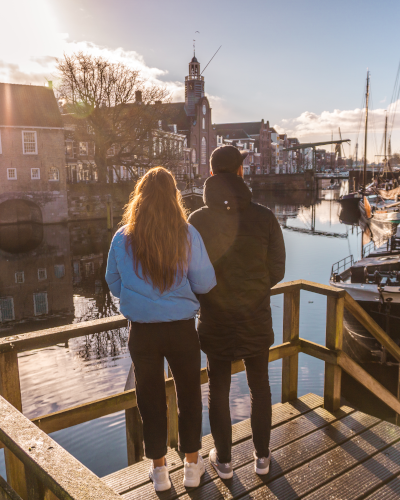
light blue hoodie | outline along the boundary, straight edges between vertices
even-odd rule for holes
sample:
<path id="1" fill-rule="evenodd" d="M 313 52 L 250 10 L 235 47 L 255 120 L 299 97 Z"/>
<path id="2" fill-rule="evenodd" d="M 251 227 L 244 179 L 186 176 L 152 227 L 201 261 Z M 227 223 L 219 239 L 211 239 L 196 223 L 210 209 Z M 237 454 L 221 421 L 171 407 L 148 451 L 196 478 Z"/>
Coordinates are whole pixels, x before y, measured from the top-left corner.
<path id="1" fill-rule="evenodd" d="M 160 294 L 159 288 L 154 288 L 151 282 L 147 283 L 142 277 L 142 272 L 140 263 L 138 269 L 139 278 L 135 272 L 131 246 L 127 252 L 126 238 L 124 231 L 125 226 L 119 229 L 113 238 L 109 252 L 106 273 L 106 280 L 113 295 L 120 298 L 120 311 L 125 317 L 134 322 L 144 323 L 167 322 L 194 318 L 200 306 L 195 294 L 204 294 L 210 291 L 216 284 L 215 273 L 202 239 L 199 233 L 192 225 L 188 224 L 188 228 L 191 242 L 191 256 L 187 270 L 181 281 L 177 278 L 175 283 L 169 291 Z"/>

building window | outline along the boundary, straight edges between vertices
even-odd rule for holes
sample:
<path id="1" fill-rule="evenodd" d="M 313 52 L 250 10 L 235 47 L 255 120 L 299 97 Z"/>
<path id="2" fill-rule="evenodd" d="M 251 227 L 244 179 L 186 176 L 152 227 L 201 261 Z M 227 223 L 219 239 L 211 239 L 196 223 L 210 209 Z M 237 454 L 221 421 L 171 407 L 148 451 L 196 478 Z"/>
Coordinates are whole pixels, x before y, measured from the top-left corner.
<path id="1" fill-rule="evenodd" d="M 88 154 L 88 146 L 87 142 L 79 142 L 79 154 L 85 156 Z"/>
<path id="2" fill-rule="evenodd" d="M 196 149 L 193 148 L 192 151 L 192 163 L 196 163 L 197 158 L 196 157 Z"/>
<path id="3" fill-rule="evenodd" d="M 73 157 L 73 141 L 65 141 L 65 152 L 66 156 L 71 157 Z"/>
<path id="4" fill-rule="evenodd" d="M 48 179 L 50 181 L 59 181 L 59 169 L 55 167 L 51 167 L 49 170 Z"/>
<path id="5" fill-rule="evenodd" d="M 48 307 L 47 292 L 43 292 L 41 293 L 37 293 L 33 294 L 34 308 L 34 315 L 37 316 L 45 314 L 49 313 L 48 312 Z"/>
<path id="6" fill-rule="evenodd" d="M 75 276 L 79 276 L 80 274 L 80 265 L 79 261 L 74 261 L 73 266 L 73 271 Z"/>
<path id="7" fill-rule="evenodd" d="M 22 131 L 23 147 L 23 154 L 37 154 L 37 139 L 36 132 L 34 131 Z"/>
<path id="8" fill-rule="evenodd" d="M 15 272 L 15 283 L 19 284 L 24 283 L 24 272 Z"/>
<path id="9" fill-rule="evenodd" d="M 7 179 L 10 180 L 17 180 L 17 172 L 16 168 L 7 168 Z"/>
<path id="10" fill-rule="evenodd" d="M 57 278 L 61 278 L 65 276 L 65 268 L 64 264 L 60 264 L 58 265 L 54 265 L 54 269 L 55 277 Z"/>
<path id="11" fill-rule="evenodd" d="M 46 268 L 42 268 L 38 269 L 38 280 L 41 281 L 46 280 L 47 278 L 47 272 Z"/>
<path id="12" fill-rule="evenodd" d="M 14 312 L 14 307 L 13 298 L 11 297 L 0 297 L 0 322 L 11 321 L 15 319 Z"/>
<path id="13" fill-rule="evenodd" d="M 31 179 L 40 179 L 40 169 L 38 168 L 31 168 Z"/>
<path id="14" fill-rule="evenodd" d="M 201 162 L 202 164 L 206 164 L 207 156 L 207 152 L 206 139 L 207 138 L 203 137 L 201 143 Z"/>
<path id="15" fill-rule="evenodd" d="M 205 127 L 205 119 L 203 116 L 202 121 L 202 128 L 204 131 Z"/>

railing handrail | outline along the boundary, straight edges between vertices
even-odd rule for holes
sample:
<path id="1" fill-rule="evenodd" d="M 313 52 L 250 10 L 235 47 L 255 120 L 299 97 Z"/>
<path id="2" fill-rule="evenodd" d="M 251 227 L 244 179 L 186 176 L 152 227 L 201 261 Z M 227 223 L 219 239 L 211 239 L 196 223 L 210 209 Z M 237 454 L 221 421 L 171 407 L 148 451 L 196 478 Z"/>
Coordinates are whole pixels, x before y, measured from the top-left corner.
<path id="1" fill-rule="evenodd" d="M 121 497 L 49 436 L 35 425 L 0 395 L 0 439 L 4 444 L 25 466 L 25 474 L 29 476 L 30 488 L 36 482 L 38 492 L 43 488 L 51 491 L 56 497 L 68 500 L 117 500 Z"/>
<path id="2" fill-rule="evenodd" d="M 283 344 L 271 347 L 269 360 L 274 361 L 282 358 L 282 403 L 297 398 L 298 354 L 302 352 L 325 361 L 324 407 L 332 411 L 340 407 L 341 369 L 345 371 L 400 415 L 400 400 L 342 351 L 343 333 L 343 312 L 345 308 L 377 339 L 394 358 L 400 362 L 400 348 L 345 290 L 304 280 L 297 280 L 276 285 L 271 291 L 271 295 L 284 294 Z M 50 469 L 46 469 L 48 455 L 43 450 L 35 462 L 35 451 L 25 449 L 31 436 L 42 443 L 54 443 L 44 432 L 52 432 L 123 410 L 128 413 L 136 409 L 136 390 L 134 389 L 37 418 L 30 422 L 19 411 L 22 407 L 19 383 L 18 352 L 53 345 L 71 338 L 127 326 L 127 321 L 122 315 L 0 339 L 0 428 L 0 440 L 5 446 L 7 472 L 10 476 L 10 485 L 22 496 L 24 473 L 32 473 L 30 480 L 43 484 L 56 494 L 62 494 L 61 498 L 77 500 L 96 496 L 82 497 L 79 492 L 73 496 L 65 490 L 59 490 L 56 482 L 58 471 L 53 478 Z M 327 296 L 326 346 L 315 344 L 299 337 L 300 289 Z M 173 378 L 167 378 L 166 383 L 166 397 L 171 402 L 175 392 Z M 237 373 L 244 370 L 243 361 L 232 362 L 232 373 Z M 172 426 L 176 426 L 177 412 L 169 407 Z M 207 381 L 206 369 L 201 370 L 201 384 Z M 83 466 L 71 456 L 74 471 L 78 463 L 81 471 Z M 21 426 L 25 431 L 17 434 L 12 425 Z M 134 447 L 134 439 L 128 438 L 128 447 Z M 120 498 L 113 496 L 105 496 L 103 490 L 100 498 Z M 71 457 L 64 449 L 60 456 Z M 24 464 L 15 461 L 14 453 Z M 53 444 L 47 450 L 54 449 Z"/>
<path id="3" fill-rule="evenodd" d="M 94 320 L 71 324 L 53 328 L 20 334 L 11 335 L 0 339 L 0 353 L 11 352 L 22 352 L 30 350 L 52 346 L 66 341 L 72 338 L 98 333 L 127 326 L 127 319 L 122 315 L 107 317 Z M 271 295 L 276 295 L 295 290 L 302 289 L 329 296 L 342 296 L 343 291 L 337 289 L 328 285 L 324 285 L 304 280 L 297 280 L 279 284 L 271 289 Z"/>

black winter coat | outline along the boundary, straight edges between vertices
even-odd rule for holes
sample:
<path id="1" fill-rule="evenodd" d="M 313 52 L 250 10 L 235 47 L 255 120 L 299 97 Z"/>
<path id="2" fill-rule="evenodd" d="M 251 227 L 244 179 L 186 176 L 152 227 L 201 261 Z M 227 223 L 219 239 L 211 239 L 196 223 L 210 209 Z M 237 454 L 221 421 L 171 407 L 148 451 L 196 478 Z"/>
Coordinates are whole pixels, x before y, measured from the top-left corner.
<path id="1" fill-rule="evenodd" d="M 201 234 L 216 273 L 217 285 L 207 294 L 198 296 L 200 303 L 199 335 L 202 349 L 206 354 L 225 359 L 242 359 L 260 354 L 271 346 L 274 340 L 270 303 L 270 288 L 283 279 L 285 271 L 285 249 L 282 232 L 278 221 L 270 209 L 251 201 L 251 193 L 241 177 L 234 174 L 218 174 L 206 180 L 204 192 L 205 206 L 191 214 L 189 221 Z"/>

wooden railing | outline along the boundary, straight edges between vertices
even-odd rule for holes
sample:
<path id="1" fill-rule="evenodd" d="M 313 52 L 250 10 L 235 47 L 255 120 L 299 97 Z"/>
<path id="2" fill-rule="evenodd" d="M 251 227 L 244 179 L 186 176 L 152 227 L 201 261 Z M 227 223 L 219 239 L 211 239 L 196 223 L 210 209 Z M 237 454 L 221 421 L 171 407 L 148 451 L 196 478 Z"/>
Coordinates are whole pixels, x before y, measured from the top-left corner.
<path id="1" fill-rule="evenodd" d="M 36 418 L 30 421 L 21 414 L 22 407 L 17 353 L 54 345 L 72 338 L 128 326 L 123 315 L 13 336 L 0 339 L 0 442 L 4 444 L 8 485 L 14 489 L 23 499 L 50 498 L 52 494 L 61 499 L 101 498 L 106 499 L 119 498 L 105 484 L 52 440 L 47 434 L 123 410 L 126 410 L 128 463 L 133 463 L 143 457 L 141 441 L 141 424 L 137 409 L 135 388 L 87 403 Z M 373 335 L 396 360 L 400 363 L 400 349 L 364 310 L 343 290 L 302 280 L 276 285 L 270 295 L 284 294 L 283 327 L 283 343 L 270 349 L 269 361 L 282 360 L 282 402 L 286 402 L 297 398 L 298 376 L 298 354 L 302 352 L 325 361 L 324 406 L 330 411 L 336 411 L 340 405 L 342 369 L 400 415 L 400 401 L 347 355 L 342 351 L 343 335 L 343 314 L 345 308 Z M 299 337 L 300 297 L 301 289 L 327 296 L 326 333 L 326 345 L 322 346 Z M 169 445 L 174 448 L 177 443 L 177 411 L 173 378 L 169 374 L 166 380 L 166 391 L 169 413 Z M 244 371 L 243 361 L 234 361 L 232 365 L 232 374 Z M 207 373 L 205 367 L 201 371 L 201 383 L 207 383 Z M 80 488 L 72 487 L 76 477 L 76 484 L 88 484 L 83 494 Z M 101 485 L 103 495 L 97 496 Z M 3 490 L 0 481 L 0 498 Z"/>

